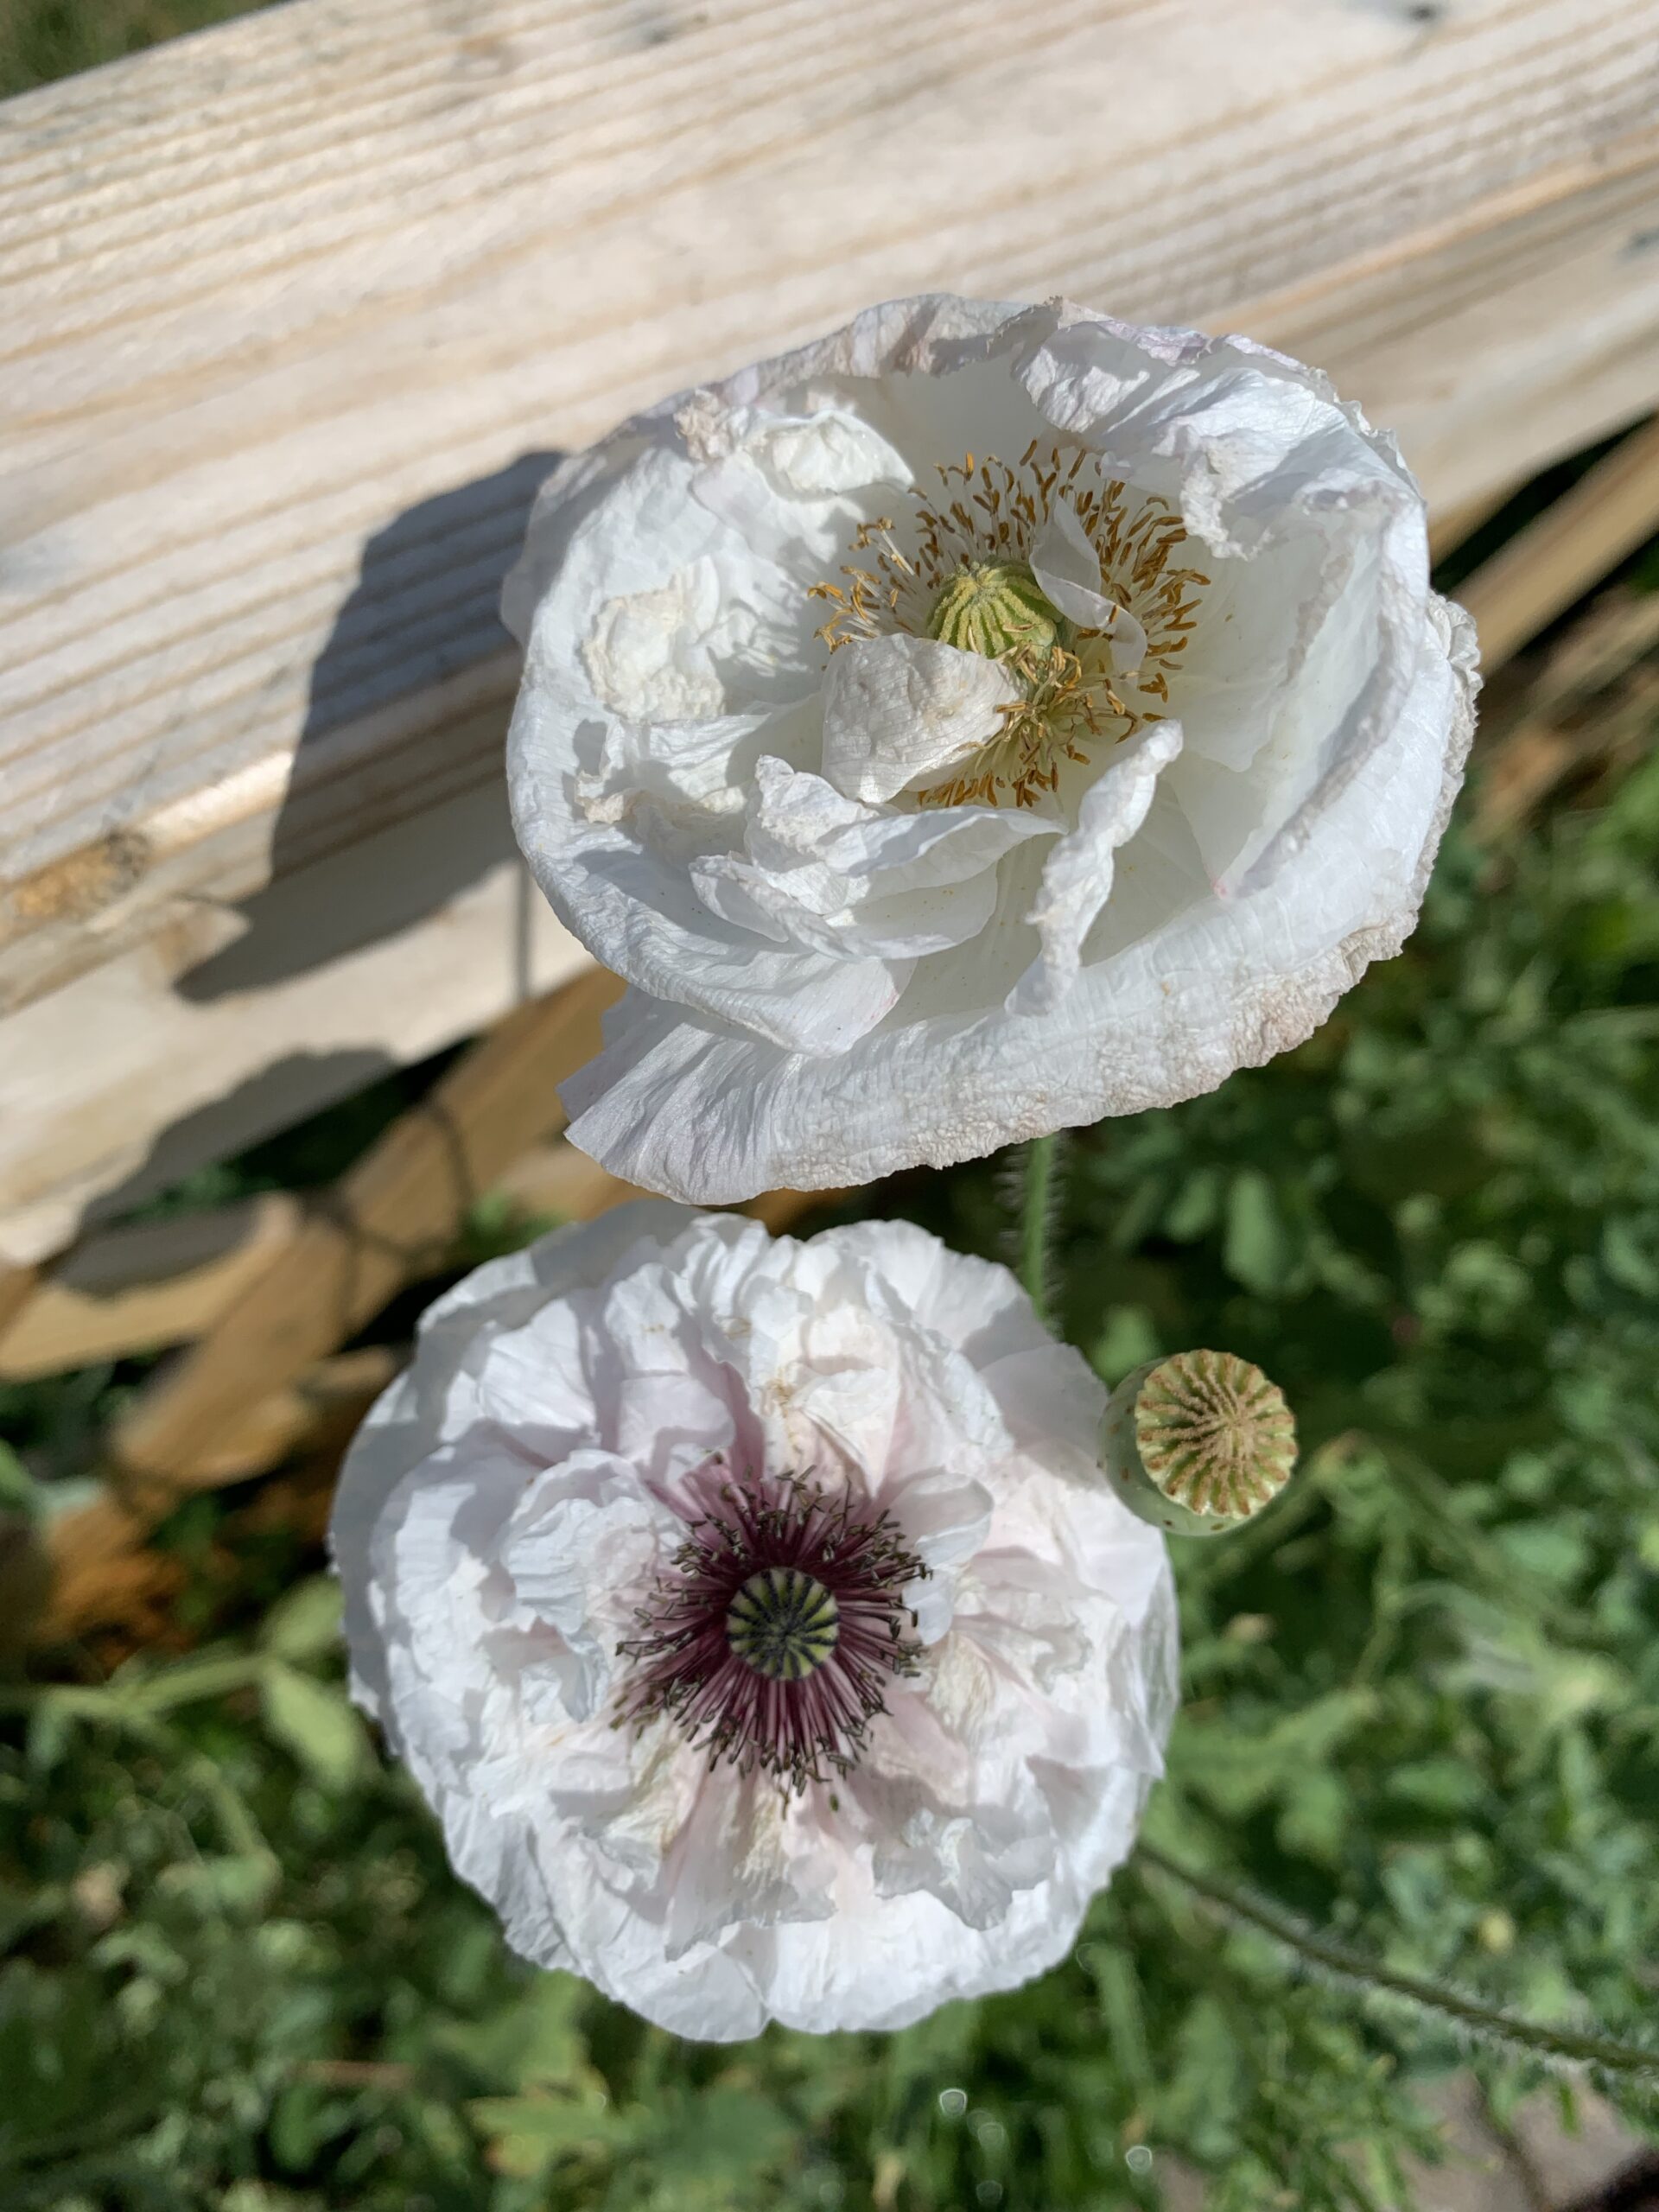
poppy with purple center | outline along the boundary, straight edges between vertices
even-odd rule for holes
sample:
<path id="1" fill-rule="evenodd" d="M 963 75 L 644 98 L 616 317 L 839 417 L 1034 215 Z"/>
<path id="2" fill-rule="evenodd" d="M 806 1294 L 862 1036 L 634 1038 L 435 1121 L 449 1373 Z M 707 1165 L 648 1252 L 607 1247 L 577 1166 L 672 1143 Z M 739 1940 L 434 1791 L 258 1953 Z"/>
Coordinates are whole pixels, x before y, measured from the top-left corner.
<path id="1" fill-rule="evenodd" d="M 898 2027 L 950 1999 L 1018 1985 L 1066 1954 L 1089 1902 L 1129 1851 L 1176 1704 L 1174 1609 L 1162 1535 L 1122 1506 L 1096 1462 L 1106 1395 L 1080 1356 L 1047 1334 L 1012 1274 L 899 1223 L 861 1223 L 798 1243 L 744 1221 L 644 1201 L 478 1269 L 428 1312 L 412 1366 L 372 1410 L 344 1466 L 333 1526 L 357 1697 L 378 1718 L 440 1818 L 453 1864 L 498 1910 L 512 1945 L 537 1964 L 569 1969 L 677 2033 L 721 2040 L 755 2035 L 771 2018 L 806 2030 Z"/>
<path id="2" fill-rule="evenodd" d="M 689 1484 L 706 1510 L 639 1611 L 640 1633 L 618 1647 L 643 1669 L 626 1700 L 624 1717 L 639 1722 L 667 1713 L 716 1764 L 727 1759 L 744 1773 L 757 1766 L 797 1790 L 849 1769 L 893 1675 L 915 1675 L 920 1650 L 905 1587 L 928 1573 L 920 1557 L 905 1546 L 890 1514 L 858 1510 L 849 1491 L 830 1499 L 821 1486 L 798 1478 L 735 1479 L 715 1459 Z"/>

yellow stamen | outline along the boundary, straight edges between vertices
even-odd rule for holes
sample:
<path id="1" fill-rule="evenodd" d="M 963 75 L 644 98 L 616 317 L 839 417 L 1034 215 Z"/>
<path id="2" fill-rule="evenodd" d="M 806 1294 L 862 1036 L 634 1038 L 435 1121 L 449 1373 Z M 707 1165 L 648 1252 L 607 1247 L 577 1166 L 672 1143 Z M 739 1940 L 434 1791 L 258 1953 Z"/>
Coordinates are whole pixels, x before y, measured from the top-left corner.
<path id="1" fill-rule="evenodd" d="M 1179 514 L 1160 496 L 1133 493 L 1124 480 L 1106 479 L 1084 448 L 1043 449 L 1034 438 L 1014 467 L 994 455 L 937 465 L 942 493 L 931 500 L 915 486 L 906 552 L 891 517 L 879 517 L 855 531 L 849 551 L 873 560 L 842 566 L 846 585 L 824 582 L 810 588 L 833 609 L 818 633 L 831 652 L 853 640 L 899 632 L 932 637 L 1001 660 L 1020 695 L 1002 709 L 1002 728 L 947 780 L 917 795 L 922 805 L 976 803 L 1032 806 L 1058 790 L 1063 761 L 1088 762 L 1090 743 L 1125 741 L 1169 707 L 1169 674 L 1186 649 L 1210 577 L 1174 560 L 1188 535 Z M 1140 669 L 1128 679 L 1115 673 L 1109 636 L 1065 622 L 1036 584 L 1028 563 L 1032 545 L 1062 489 L 1099 556 L 1102 594 L 1120 603 L 1144 629 L 1147 643 Z"/>

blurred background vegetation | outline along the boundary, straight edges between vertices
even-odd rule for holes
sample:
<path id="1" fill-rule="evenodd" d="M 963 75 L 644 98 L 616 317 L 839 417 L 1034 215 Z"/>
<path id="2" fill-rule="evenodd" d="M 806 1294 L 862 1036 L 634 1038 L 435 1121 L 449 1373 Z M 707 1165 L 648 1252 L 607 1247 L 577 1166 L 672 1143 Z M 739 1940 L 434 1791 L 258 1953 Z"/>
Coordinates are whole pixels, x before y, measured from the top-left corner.
<path id="1" fill-rule="evenodd" d="M 1478 835 L 1478 771 L 1407 954 L 1373 971 L 1307 1046 L 1177 1110 L 1101 1125 L 1074 1146 L 1059 1250 L 1063 1325 L 1109 1381 L 1156 1351 L 1213 1343 L 1262 1363 L 1297 1407 L 1306 1456 L 1287 1499 L 1243 1536 L 1179 1548 L 1186 1697 L 1148 1835 L 1385 1957 L 1548 2021 L 1649 2031 L 1659 1977 L 1659 759 L 1627 743 L 1511 830 Z M 1024 1992 L 944 2012 L 905 2034 L 693 2047 L 506 1955 L 488 1911 L 448 1875 L 432 1823 L 346 1703 L 321 1542 L 327 1483 L 306 1469 L 191 1501 L 158 1534 L 181 1584 L 166 1612 L 0 1678 L 0 2196 L 9 2212 L 468 2212 L 577 2207 L 887 2212 L 1151 2206 L 1185 2169 L 1207 2177 L 1211 2212 L 1414 2203 L 1402 2160 L 1436 2153 L 1433 2085 L 1472 2063 L 1496 2141 L 1540 2074 L 1428 2021 L 1304 1973 L 1263 1937 L 1220 1923 L 1154 1870 L 1131 1867 L 1097 1904 L 1071 1961 Z M 35 1514 L 85 1489 L 101 1428 L 147 1370 L 133 1361 L 0 1391 L 0 1503 Z M 236 12 L 233 1 L 13 3 L 0 22 L 0 92 Z M 173 1208 L 336 1175 L 437 1071 L 404 1073 L 168 1196 Z M 887 1184 L 840 1211 L 918 1217 L 966 1249 L 1007 1251 L 1004 1178 L 997 1162 Z M 1632 2128 L 1659 2140 L 1659 2100 L 1607 2083 Z M 375 1340 L 404 1337 L 432 1284 L 381 1318 Z M 507 1237 L 486 1209 L 457 1269 Z"/>
<path id="2" fill-rule="evenodd" d="M 253 11 L 246 0 L 0 0 L 0 97 L 5 97 L 146 48 L 167 39 Z"/>

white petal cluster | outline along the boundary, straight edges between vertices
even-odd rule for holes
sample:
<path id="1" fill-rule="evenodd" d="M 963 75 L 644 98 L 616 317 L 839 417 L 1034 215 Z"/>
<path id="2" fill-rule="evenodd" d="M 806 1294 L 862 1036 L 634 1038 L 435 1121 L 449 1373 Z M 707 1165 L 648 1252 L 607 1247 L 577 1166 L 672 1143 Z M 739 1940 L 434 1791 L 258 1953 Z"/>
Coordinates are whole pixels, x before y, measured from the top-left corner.
<path id="1" fill-rule="evenodd" d="M 631 1180 L 699 1203 L 852 1182 L 1189 1096 L 1306 1038 L 1371 959 L 1394 953 L 1411 928 L 1471 733 L 1474 649 L 1467 619 L 1430 593 L 1422 499 L 1394 447 L 1311 369 L 1243 340 L 1131 327 L 1062 304 L 1026 308 L 937 296 L 889 303 L 823 340 L 639 417 L 561 469 L 542 495 L 505 609 L 529 650 L 509 752 L 515 819 L 529 862 L 564 923 L 630 986 L 600 1058 L 567 1087 L 577 1143 Z M 1022 651 L 974 595 L 1013 576 Z"/>
<path id="2" fill-rule="evenodd" d="M 480 1268 L 429 1310 L 413 1365 L 376 1406 L 346 1463 L 332 1535 L 345 1592 L 355 1694 L 380 1719 L 441 1819 L 454 1866 L 499 1910 L 513 1947 L 541 1965 L 573 1968 L 649 2018 L 688 2037 L 741 2038 L 774 2018 L 806 2030 L 899 2026 L 946 1999 L 1016 1985 L 1065 1955 L 1090 1897 L 1128 1853 L 1175 1707 L 1173 1601 L 1161 1537 L 1116 1503 L 1095 1461 L 1104 1396 L 1079 1357 L 1047 1337 L 1011 1276 L 901 1224 L 866 1224 L 801 1243 L 647 1200 Z M 926 1571 L 906 1592 L 920 1649 L 912 1673 L 896 1676 L 849 1770 L 797 1791 L 709 1759 L 671 1714 L 619 1725 L 634 1659 L 619 1651 L 688 1525 L 690 1478 L 715 1453 L 733 1467 L 804 1472 L 887 1514 Z"/>

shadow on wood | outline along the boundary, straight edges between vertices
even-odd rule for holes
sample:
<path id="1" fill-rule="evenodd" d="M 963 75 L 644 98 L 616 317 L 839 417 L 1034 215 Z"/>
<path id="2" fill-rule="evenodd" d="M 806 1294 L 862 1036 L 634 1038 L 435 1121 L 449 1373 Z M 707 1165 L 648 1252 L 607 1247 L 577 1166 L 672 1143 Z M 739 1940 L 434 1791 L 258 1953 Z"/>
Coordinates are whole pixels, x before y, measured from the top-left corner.
<path id="1" fill-rule="evenodd" d="M 416 503 L 366 542 L 357 582 L 312 672 L 309 702 L 287 795 L 272 832 L 269 887 L 240 904 L 245 933 L 178 979 L 180 995 L 197 1003 L 265 987 L 407 929 L 448 903 L 514 851 L 505 804 L 452 813 L 442 803 L 459 764 L 444 747 L 431 762 L 418 762 L 401 746 L 386 760 L 365 762 L 347 734 L 368 725 L 382 736 L 375 718 L 411 693 L 430 689 L 501 657 L 511 646 L 498 611 L 502 580 L 517 556 L 537 492 L 561 456 L 535 449 L 494 474 Z M 359 836 L 358 810 L 369 784 L 391 786 L 404 814 L 430 814 L 429 832 L 394 870 L 377 869 L 360 901 L 314 900 L 296 912 L 285 883 Z M 507 670 L 504 708 L 509 708 L 514 672 Z"/>

